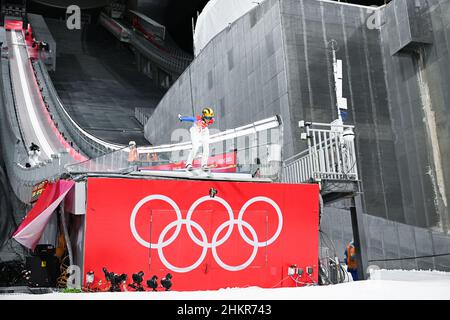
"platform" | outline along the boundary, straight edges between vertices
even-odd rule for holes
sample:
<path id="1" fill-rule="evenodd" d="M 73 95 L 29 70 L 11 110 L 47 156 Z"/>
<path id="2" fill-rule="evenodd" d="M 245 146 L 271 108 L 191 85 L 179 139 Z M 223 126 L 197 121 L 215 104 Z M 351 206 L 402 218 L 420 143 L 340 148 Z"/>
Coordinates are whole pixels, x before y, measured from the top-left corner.
<path id="1" fill-rule="evenodd" d="M 136 176 L 144 176 L 151 177 L 183 179 L 202 180 L 230 181 L 255 182 L 263 182 L 268 183 L 273 181 L 267 178 L 253 178 L 251 174 L 243 173 L 232 173 L 204 172 L 200 170 L 196 170 L 189 172 L 181 170 L 179 171 L 152 170 L 140 170 L 129 173 L 129 175 Z"/>
<path id="2" fill-rule="evenodd" d="M 339 180 L 321 180 L 321 194 L 323 198 L 324 203 L 330 203 L 341 200 L 345 198 L 351 198 L 358 194 L 360 189 L 359 190 L 359 185 L 357 181 Z"/>

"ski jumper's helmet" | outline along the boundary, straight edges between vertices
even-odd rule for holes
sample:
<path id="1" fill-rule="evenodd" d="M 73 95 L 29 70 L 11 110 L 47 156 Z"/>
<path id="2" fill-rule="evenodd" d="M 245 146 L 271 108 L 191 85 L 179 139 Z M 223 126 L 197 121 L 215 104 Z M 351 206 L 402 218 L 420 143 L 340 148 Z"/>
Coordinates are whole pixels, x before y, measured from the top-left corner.
<path id="1" fill-rule="evenodd" d="M 202 116 L 205 117 L 214 117 L 214 112 L 212 108 L 207 107 L 202 110 Z"/>

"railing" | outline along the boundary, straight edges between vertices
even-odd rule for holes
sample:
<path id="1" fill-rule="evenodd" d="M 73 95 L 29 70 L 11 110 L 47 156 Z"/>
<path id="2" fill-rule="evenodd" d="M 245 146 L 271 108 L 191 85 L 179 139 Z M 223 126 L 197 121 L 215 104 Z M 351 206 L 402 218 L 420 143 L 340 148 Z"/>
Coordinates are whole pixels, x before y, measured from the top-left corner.
<path id="1" fill-rule="evenodd" d="M 133 10 L 128 11 L 135 15 L 139 22 L 138 21 L 139 26 L 143 25 L 142 27 L 144 31 L 148 30 L 155 35 L 164 40 L 166 35 L 166 27 L 160 24 L 149 17 L 143 14 Z"/>
<path id="2" fill-rule="evenodd" d="M 107 153 L 96 158 L 73 164 L 66 166 L 66 170 L 71 173 L 77 174 L 90 173 L 115 173 L 119 174 L 130 170 L 134 168 L 134 165 L 128 161 L 128 154 L 129 148 L 125 146 L 124 148 L 114 151 Z"/>
<path id="3" fill-rule="evenodd" d="M 182 58 L 181 54 L 174 56 L 171 49 L 169 53 L 162 50 L 155 45 L 148 41 L 144 36 L 134 32 L 131 36 L 130 41 L 133 46 L 150 59 L 166 70 L 177 74 L 181 74 L 188 67 L 192 60 L 187 58 Z"/>
<path id="4" fill-rule="evenodd" d="M 180 49 L 170 37 L 171 36 L 165 37 L 165 27 L 160 25 L 160 27 L 155 27 L 156 25 L 151 22 L 152 20 L 147 17 L 143 17 L 138 12 L 132 11 L 134 15 L 138 15 L 143 19 L 148 20 L 147 23 L 154 28 L 151 35 L 139 25 L 134 25 L 132 30 L 124 26 L 117 21 L 102 12 L 100 15 L 100 23 L 121 41 L 130 43 L 136 48 L 145 56 L 157 64 L 166 71 L 178 75 L 182 73 L 189 65 L 194 58 L 189 54 Z M 156 40 L 153 35 L 158 35 L 164 40 Z"/>
<path id="5" fill-rule="evenodd" d="M 281 176 L 282 127 L 281 118 L 276 116 L 241 127 L 210 135 L 209 144 L 209 164 L 243 173 L 248 173 L 263 178 L 269 178 L 277 182 Z M 129 156 L 130 149 L 127 147 L 87 161 L 67 166 L 67 170 L 72 174 L 95 173 L 118 173 L 143 168 L 157 170 L 175 170 L 184 168 L 184 164 L 192 147 L 191 141 L 152 147 L 140 147 L 137 151 L 137 158 L 130 161 Z"/>
<path id="6" fill-rule="evenodd" d="M 315 182 L 323 180 L 331 180 L 358 181 L 358 172 L 354 141 L 354 126 L 317 123 L 307 123 L 304 127 L 306 132 L 302 134 L 302 140 L 307 140 L 308 146 L 304 151 L 290 158 L 285 160 L 283 167 L 283 176 L 282 180 L 287 183 L 296 183 Z"/>
<path id="7" fill-rule="evenodd" d="M 42 88 L 42 95 L 51 112 L 59 118 L 60 122 L 66 129 L 70 137 L 83 152 L 90 157 L 98 157 L 109 152 L 123 148 L 122 145 L 115 144 L 104 141 L 90 134 L 81 128 L 70 116 L 64 107 L 55 89 L 47 71 L 47 70 L 40 60 L 39 62 L 32 63 L 36 72 L 36 76 Z"/>
<path id="8" fill-rule="evenodd" d="M 144 108 L 135 107 L 135 117 L 140 124 L 144 126 L 147 124 L 149 117 L 149 115 L 144 111 L 149 110 Z"/>
<path id="9" fill-rule="evenodd" d="M 67 162 L 69 156 L 65 151 L 58 155 L 53 155 L 52 158 L 34 167 L 28 168 L 24 166 L 28 159 L 27 151 L 22 141 L 22 137 L 20 131 L 20 126 L 15 111 L 15 107 L 14 96 L 9 73 L 9 65 L 7 59 L 2 59 L 0 67 L 1 74 L 0 85 L 0 132 L 3 148 L 3 156 L 6 169 L 11 186 L 18 199 L 25 203 L 29 203 L 34 185 L 45 180 L 52 180 L 58 177 L 65 171 L 64 166 Z"/>
<path id="10" fill-rule="evenodd" d="M 123 42 L 127 42 L 127 44 L 130 40 L 130 31 L 124 26 L 123 26 L 117 21 L 109 17 L 104 13 L 102 12 L 99 19 L 100 23 L 107 29 L 117 38 L 121 41 Z"/>
<path id="11" fill-rule="evenodd" d="M 0 86 L 0 104 L 1 136 L 3 147 L 3 156 L 11 186 L 17 196 L 22 202 L 27 203 L 31 200 L 31 193 L 33 186 L 45 180 L 53 180 L 58 178 L 66 171 L 65 166 L 74 161 L 65 150 L 33 167 L 28 167 L 24 165 L 29 161 L 26 147 L 23 142 L 20 123 L 16 113 L 16 103 L 14 97 L 14 89 L 11 83 L 10 69 L 7 55 L 2 56 L 0 69 L 1 73 Z M 55 90 L 43 63 L 39 61 L 32 64 L 38 84 L 41 90 L 45 104 L 56 126 L 63 136 L 68 135 L 75 145 L 71 143 L 74 148 L 78 147 L 89 156 L 97 156 L 123 148 L 123 146 L 112 144 L 101 140 L 91 135 L 78 126 L 64 108 Z"/>

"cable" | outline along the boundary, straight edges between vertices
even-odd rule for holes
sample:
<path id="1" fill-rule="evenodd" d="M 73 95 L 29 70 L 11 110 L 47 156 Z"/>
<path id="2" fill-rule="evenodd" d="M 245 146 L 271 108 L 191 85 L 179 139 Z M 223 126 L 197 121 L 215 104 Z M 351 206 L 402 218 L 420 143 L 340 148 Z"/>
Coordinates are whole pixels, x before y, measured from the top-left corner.
<path id="1" fill-rule="evenodd" d="M 450 253 L 446 253 L 442 254 L 428 255 L 411 257 L 397 258 L 380 259 L 376 259 L 368 260 L 368 262 L 372 262 L 379 261 L 377 262 L 392 261 L 407 260 L 411 260 L 425 258 L 429 258 L 445 256 L 450 256 Z"/>
<path id="2" fill-rule="evenodd" d="M 341 283 L 346 282 L 347 276 L 346 278 L 346 273 L 341 264 L 337 264 L 332 258 L 329 258 L 329 262 L 333 265 L 334 265 L 334 270 L 336 273 L 336 280 L 334 283 L 330 277 L 331 275 L 332 268 L 330 267 L 327 269 L 322 263 L 319 270 L 319 274 L 322 278 L 323 276 L 328 283 L 325 284 L 337 284 Z"/>
<path id="3" fill-rule="evenodd" d="M 311 275 L 307 273 L 308 278 L 312 281 L 312 282 L 313 283 L 308 285 L 318 285 L 318 283 L 316 283 L 314 279 L 310 276 Z"/>
<path id="4" fill-rule="evenodd" d="M 69 259 L 69 257 L 67 253 L 61 260 L 60 269 L 60 275 L 57 279 L 57 287 L 60 288 L 67 288 L 68 275 L 67 270 L 70 267 L 64 263 Z"/>
<path id="5" fill-rule="evenodd" d="M 149 252 L 149 263 L 148 267 L 150 271 L 151 267 L 151 263 L 152 261 L 151 256 L 152 250 L 151 246 L 152 242 L 152 232 L 153 216 L 152 211 L 150 211 L 150 237 L 149 241 L 150 245 Z"/>
<path id="6" fill-rule="evenodd" d="M 331 273 L 331 267 L 327 268 L 324 266 L 322 262 L 321 263 L 321 268 L 324 275 L 327 279 L 329 283 L 334 284 L 346 282 L 348 282 L 348 275 L 343 265 L 335 261 L 332 257 L 329 256 L 321 259 L 329 259 L 329 263 L 333 264 L 336 268 L 336 272 L 338 272 L 338 279 L 337 283 L 333 283 L 329 277 Z M 325 245 L 329 247 L 328 244 L 331 244 L 331 250 L 333 250 L 333 257 L 337 257 L 337 251 L 333 243 L 327 234 L 327 233 L 322 230 L 318 230 L 321 236 L 322 241 L 323 240 Z M 328 240 L 327 242 L 325 238 L 325 236 Z M 321 271 L 320 269 L 319 272 Z"/>
<path id="7" fill-rule="evenodd" d="M 302 276 L 298 275 L 294 280 L 294 277 L 292 276 L 288 276 L 296 283 L 296 287 L 298 287 L 298 283 L 299 284 L 306 286 L 316 285 L 315 281 L 312 279 L 310 279 L 314 282 L 312 283 L 308 282 L 304 282 L 297 280 Z"/>
<path id="8" fill-rule="evenodd" d="M 289 278 L 290 276 L 289 275 L 287 276 L 273 286 L 271 287 L 274 288 L 284 281 L 285 280 Z"/>
<path id="9" fill-rule="evenodd" d="M 320 263 L 319 270 L 319 280 L 326 281 L 326 282 L 322 284 L 327 285 L 332 284 L 332 283 L 327 274 L 326 268 L 321 264 Z M 329 274 L 329 271 L 328 272 Z"/>
<path id="10" fill-rule="evenodd" d="M 62 229 L 63 229 L 64 238 L 66 245 L 66 246 L 68 252 L 69 260 L 70 265 L 73 265 L 73 256 L 71 243 L 66 222 L 65 215 L 64 206 L 64 202 L 62 202 L 58 208 L 59 213 L 60 213 Z"/>
<path id="11" fill-rule="evenodd" d="M 331 244 L 332 250 L 333 248 L 333 253 L 334 253 L 333 257 L 336 257 L 337 255 L 337 251 L 334 245 L 334 244 L 329 237 L 323 230 L 319 229 L 319 234 L 320 232 L 321 236 L 323 235 L 327 237 L 329 244 Z"/>
<path id="12" fill-rule="evenodd" d="M 326 276 L 327 279 L 329 283 L 333 284 L 333 283 L 329 277 L 328 275 L 332 274 L 331 273 L 331 271 L 328 263 L 325 267 L 323 260 L 325 260 L 323 259 L 331 261 L 334 263 L 336 262 L 328 255 L 327 257 L 323 257 L 319 262 L 321 266 L 321 268 Z M 329 238 L 324 231 L 319 230 L 321 236 L 321 240 L 324 242 L 325 246 L 329 247 L 325 240 L 324 235 L 326 235 L 329 240 Z M 334 254 L 333 255 L 334 258 L 336 255 L 336 250 L 333 243 L 332 243 L 330 239 L 330 243 Z"/>

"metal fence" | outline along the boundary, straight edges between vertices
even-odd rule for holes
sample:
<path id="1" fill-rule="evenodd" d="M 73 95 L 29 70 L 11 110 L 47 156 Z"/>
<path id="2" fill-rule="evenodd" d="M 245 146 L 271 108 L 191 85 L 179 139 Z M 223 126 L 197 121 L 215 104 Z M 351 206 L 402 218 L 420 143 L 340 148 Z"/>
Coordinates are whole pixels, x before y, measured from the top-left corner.
<path id="1" fill-rule="evenodd" d="M 123 148 L 124 146 L 107 142 L 97 138 L 84 130 L 74 121 L 64 107 L 54 87 L 46 68 L 42 62 L 38 61 L 33 64 L 38 82 L 42 89 L 42 94 L 50 113 L 56 117 L 61 127 L 66 129 L 70 137 L 79 149 L 91 158 L 98 157 L 109 152 Z"/>
<path id="2" fill-rule="evenodd" d="M 145 56 L 151 60 L 159 65 L 163 69 L 175 74 L 180 74 L 185 71 L 192 61 L 191 57 L 186 57 L 174 49 L 167 49 L 168 51 L 164 51 L 148 41 L 145 37 L 137 33 L 133 33 L 130 39 L 130 43 Z"/>
<path id="3" fill-rule="evenodd" d="M 269 178 L 275 181 L 279 181 L 281 173 L 282 145 L 282 125 L 280 117 L 276 116 L 241 127 L 213 134 L 209 136 L 210 166 L 215 162 L 222 167 L 235 168 L 236 172 L 247 173 L 263 178 Z M 143 168 L 152 170 L 176 170 L 180 168 L 184 168 L 183 164 L 192 148 L 192 143 L 188 141 L 179 143 L 150 147 L 138 147 L 136 159 L 129 158 L 130 148 L 126 147 L 90 160 L 67 166 L 67 170 L 72 174 L 93 173 L 118 173 Z M 230 160 L 229 154 L 236 155 Z"/>
<path id="4" fill-rule="evenodd" d="M 307 149 L 291 158 L 285 160 L 283 167 L 283 181 L 289 183 L 296 183 L 315 182 L 323 180 L 346 180 L 358 181 L 358 172 L 354 141 L 354 126 L 317 123 L 306 123 L 305 127 L 305 132 L 301 135 L 302 140 L 306 140 L 308 144 Z"/>
<path id="5" fill-rule="evenodd" d="M 108 153 L 92 159 L 77 163 L 68 165 L 66 166 L 66 170 L 72 174 L 95 173 L 122 173 L 134 169 L 134 164 L 128 161 L 128 154 L 129 148 L 125 146 L 124 148 L 114 151 Z"/>
<path id="6" fill-rule="evenodd" d="M 146 125 L 150 116 L 146 113 L 146 109 L 147 111 L 148 109 L 137 107 L 135 109 L 135 117 L 140 124 L 144 126 Z"/>
<path id="7" fill-rule="evenodd" d="M 130 32 L 127 28 L 122 25 L 117 21 L 109 17 L 104 13 L 102 12 L 100 15 L 99 20 L 100 24 L 106 28 L 108 30 L 117 38 L 121 41 L 126 43 L 130 42 Z"/>

